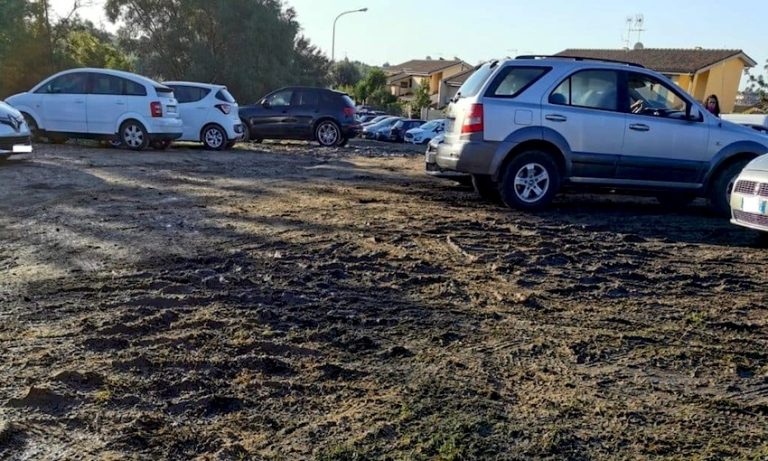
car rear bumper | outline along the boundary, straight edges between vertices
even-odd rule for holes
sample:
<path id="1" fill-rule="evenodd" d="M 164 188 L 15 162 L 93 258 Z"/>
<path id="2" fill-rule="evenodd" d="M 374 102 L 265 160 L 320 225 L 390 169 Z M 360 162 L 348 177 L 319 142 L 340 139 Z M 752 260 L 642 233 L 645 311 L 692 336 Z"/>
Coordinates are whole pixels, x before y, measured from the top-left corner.
<path id="1" fill-rule="evenodd" d="M 360 134 L 362 129 L 358 123 L 353 125 L 348 125 L 342 126 L 341 130 L 343 138 L 352 138 L 356 137 Z"/>
<path id="2" fill-rule="evenodd" d="M 146 126 L 150 136 L 154 139 L 176 139 L 182 136 L 183 130 L 183 121 L 179 118 L 154 118 L 149 121 L 149 126 Z M 178 136 L 172 137 L 167 137 L 172 134 L 178 134 Z"/>
<path id="3" fill-rule="evenodd" d="M 451 170 L 471 174 L 494 174 L 491 170 L 491 165 L 496 152 L 497 147 L 496 143 L 472 140 L 460 140 L 449 143 L 443 143 L 438 146 L 435 162 L 442 170 Z"/>
<path id="4" fill-rule="evenodd" d="M 428 150 L 425 155 L 425 173 L 430 176 L 449 179 L 456 179 L 465 178 L 469 176 L 468 174 L 452 170 L 446 170 L 437 165 L 436 160 L 437 152 L 433 150 Z"/>

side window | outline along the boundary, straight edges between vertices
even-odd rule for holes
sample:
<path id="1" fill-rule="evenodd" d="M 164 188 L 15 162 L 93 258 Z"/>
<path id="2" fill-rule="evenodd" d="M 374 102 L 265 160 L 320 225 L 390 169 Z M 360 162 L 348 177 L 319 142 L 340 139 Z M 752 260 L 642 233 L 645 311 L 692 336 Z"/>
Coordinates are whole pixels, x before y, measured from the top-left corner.
<path id="1" fill-rule="evenodd" d="M 88 75 L 84 73 L 74 73 L 61 76 L 51 81 L 39 90 L 38 93 L 55 94 L 85 94 L 87 91 L 87 85 Z"/>
<path id="2" fill-rule="evenodd" d="M 123 79 L 115 76 L 102 74 L 91 74 L 92 80 L 91 94 L 100 95 L 123 95 Z"/>
<path id="3" fill-rule="evenodd" d="M 314 107 L 318 106 L 319 102 L 319 96 L 316 91 L 308 90 L 300 90 L 295 93 L 293 105 L 301 107 Z"/>
<path id="4" fill-rule="evenodd" d="M 130 80 L 125 80 L 124 94 L 130 96 L 147 96 L 147 92 L 144 86 Z"/>
<path id="5" fill-rule="evenodd" d="M 630 73 L 628 81 L 628 94 L 629 98 L 628 103 L 630 112 L 637 114 L 660 117 L 684 118 L 687 102 L 665 84 L 651 76 L 635 73 Z"/>
<path id="6" fill-rule="evenodd" d="M 510 66 L 500 72 L 494 80 L 489 88 L 487 95 L 491 97 L 496 97 L 513 98 L 519 95 L 532 85 L 551 69 L 547 68 L 539 67 L 530 67 Z"/>
<path id="7" fill-rule="evenodd" d="M 549 98 L 550 104 L 565 105 L 604 110 L 618 111 L 618 73 L 614 71 L 588 70 L 575 73 L 559 85 L 552 93 Z"/>
<path id="8" fill-rule="evenodd" d="M 273 94 L 267 97 L 266 100 L 272 107 L 289 107 L 290 105 L 293 92 L 292 90 L 284 90 Z"/>

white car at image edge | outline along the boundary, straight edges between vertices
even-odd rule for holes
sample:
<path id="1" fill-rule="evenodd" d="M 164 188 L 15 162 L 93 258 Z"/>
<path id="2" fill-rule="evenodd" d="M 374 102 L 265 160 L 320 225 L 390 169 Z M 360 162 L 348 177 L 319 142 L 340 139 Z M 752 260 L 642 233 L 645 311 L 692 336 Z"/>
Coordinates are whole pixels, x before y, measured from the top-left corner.
<path id="1" fill-rule="evenodd" d="M 184 125 L 183 133 L 179 140 L 184 141 L 202 142 L 207 149 L 214 150 L 230 149 L 239 140 L 243 137 L 244 131 L 243 125 L 239 117 L 239 106 L 225 86 L 221 85 L 190 82 L 173 81 L 162 83 L 173 90 L 179 105 L 179 112 Z"/>
<path id="2" fill-rule="evenodd" d="M 32 152 L 31 139 L 31 133 L 29 128 L 21 113 L 9 105 L 0 100 L 0 158 L 4 158 L 10 155 L 15 154 Z"/>
<path id="3" fill-rule="evenodd" d="M 44 80 L 29 91 L 6 98 L 8 103 L 22 113 L 33 133 L 43 136 L 56 143 L 64 142 L 69 138 L 85 138 L 118 141 L 132 150 L 141 150 L 151 145 L 156 148 L 164 148 L 182 135 L 183 125 L 172 89 L 148 78 L 132 73 L 106 69 L 80 68 L 58 73 Z"/>
<path id="4" fill-rule="evenodd" d="M 746 165 L 735 181 L 730 196 L 730 201 L 732 216 L 732 223 L 745 227 L 768 232 L 768 154 L 756 158 Z"/>

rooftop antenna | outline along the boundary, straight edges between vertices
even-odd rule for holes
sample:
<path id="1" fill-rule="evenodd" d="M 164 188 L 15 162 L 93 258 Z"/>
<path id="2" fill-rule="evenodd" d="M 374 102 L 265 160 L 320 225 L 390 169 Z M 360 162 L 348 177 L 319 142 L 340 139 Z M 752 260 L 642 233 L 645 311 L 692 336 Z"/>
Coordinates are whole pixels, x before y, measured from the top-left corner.
<path id="1" fill-rule="evenodd" d="M 624 38 L 624 49 L 629 50 L 633 42 L 632 37 L 632 33 L 637 33 L 637 40 L 634 42 L 641 42 L 642 33 L 646 31 L 645 26 L 644 14 L 639 13 L 633 16 L 626 16 L 625 23 L 627 28 L 627 32 Z"/>

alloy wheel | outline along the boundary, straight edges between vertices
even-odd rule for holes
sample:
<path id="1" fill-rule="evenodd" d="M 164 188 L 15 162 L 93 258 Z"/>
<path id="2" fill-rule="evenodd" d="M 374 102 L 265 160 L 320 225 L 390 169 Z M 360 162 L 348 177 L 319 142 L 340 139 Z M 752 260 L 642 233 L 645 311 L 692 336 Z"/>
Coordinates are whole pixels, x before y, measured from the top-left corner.
<path id="1" fill-rule="evenodd" d="M 526 203 L 534 203 L 542 199 L 546 194 L 550 186 L 550 178 L 546 169 L 541 165 L 537 163 L 528 163 L 520 168 L 515 176 L 514 185 L 514 190 L 517 197 L 522 201 Z"/>

